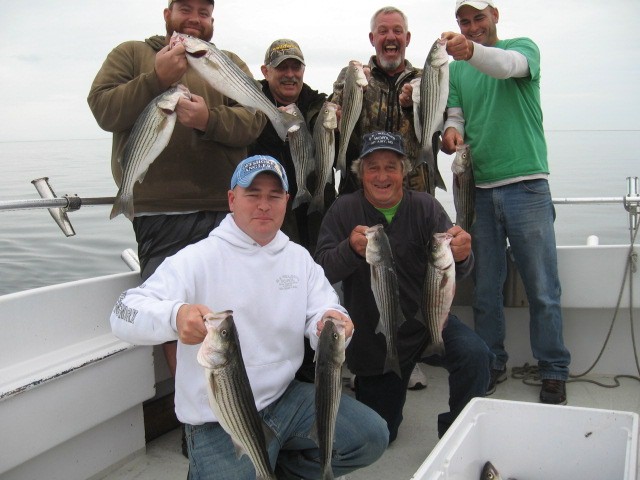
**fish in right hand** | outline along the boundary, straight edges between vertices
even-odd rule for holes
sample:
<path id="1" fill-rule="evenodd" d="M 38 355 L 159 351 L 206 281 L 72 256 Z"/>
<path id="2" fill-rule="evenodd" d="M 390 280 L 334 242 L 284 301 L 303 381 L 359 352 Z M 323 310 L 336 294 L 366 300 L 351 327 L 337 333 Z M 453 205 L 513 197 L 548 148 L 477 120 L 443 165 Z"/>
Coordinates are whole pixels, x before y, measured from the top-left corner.
<path id="1" fill-rule="evenodd" d="M 231 310 L 204 316 L 207 334 L 197 354 L 197 362 L 203 366 L 208 388 L 208 394 L 210 406 L 222 428 L 230 435 L 239 457 L 245 453 L 254 465 L 257 480 L 275 480 L 276 478 L 271 466 L 267 450 L 267 446 L 273 435 L 258 413 L 241 352 L 237 331 Z"/>
<path id="2" fill-rule="evenodd" d="M 382 332 L 386 340 L 386 358 L 383 373 L 393 371 L 401 378 L 401 374 L 397 343 L 398 328 L 406 321 L 401 308 L 400 301 L 398 279 L 395 271 L 391 247 L 383 226 L 379 224 L 368 228 L 365 232 L 367 238 L 366 255 L 366 262 L 370 264 L 371 274 L 371 286 L 379 314 L 379 321 L 376 333 Z"/>
<path id="3" fill-rule="evenodd" d="M 279 110 L 264 94 L 257 81 L 245 73 L 237 64 L 233 62 L 225 52 L 219 49 L 212 43 L 182 33 L 174 32 L 171 38 L 170 45 L 181 43 L 185 46 L 187 63 L 213 88 L 227 97 L 236 101 L 253 113 L 258 110 L 264 113 L 269 119 L 280 138 L 285 142 L 288 132 L 296 131 L 304 120 Z"/>

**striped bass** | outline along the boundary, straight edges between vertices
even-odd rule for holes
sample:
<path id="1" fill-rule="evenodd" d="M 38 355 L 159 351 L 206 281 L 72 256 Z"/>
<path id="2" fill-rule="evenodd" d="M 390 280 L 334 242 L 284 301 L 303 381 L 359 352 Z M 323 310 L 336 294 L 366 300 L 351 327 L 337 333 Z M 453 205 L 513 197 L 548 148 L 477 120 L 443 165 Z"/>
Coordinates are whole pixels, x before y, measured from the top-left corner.
<path id="1" fill-rule="evenodd" d="M 455 263 L 450 245 L 453 236 L 448 233 L 434 233 L 431 243 L 426 271 L 423 295 L 423 314 L 427 322 L 427 327 L 429 335 L 429 342 L 422 356 L 428 356 L 436 354 L 444 356 L 444 342 L 442 338 L 442 331 L 447 320 L 455 292 Z"/>
<path id="2" fill-rule="evenodd" d="M 171 38 L 170 45 L 174 45 L 179 42 L 184 45 L 189 66 L 195 70 L 215 89 L 224 95 L 236 101 L 251 111 L 259 110 L 267 115 L 281 139 L 285 141 L 288 132 L 297 128 L 301 120 L 291 116 L 277 109 L 273 103 L 266 97 L 256 81 L 249 76 L 222 51 L 217 48 L 214 44 L 185 34 L 174 32 Z"/>
<path id="3" fill-rule="evenodd" d="M 367 242 L 365 255 L 367 263 L 371 265 L 371 285 L 380 317 L 375 333 L 381 332 L 385 335 L 387 352 L 383 374 L 393 370 L 401 378 L 401 374 L 397 349 L 397 331 L 405 320 L 400 304 L 398 280 L 395 272 L 391 249 L 388 238 L 382 225 L 374 225 L 365 231 Z"/>
<path id="4" fill-rule="evenodd" d="M 242 356 L 237 332 L 231 310 L 217 313 L 204 315 L 207 334 L 197 354 L 198 363 L 204 367 L 208 389 L 209 403 L 220 425 L 230 435 L 239 457 L 246 453 L 256 469 L 256 478 L 262 480 L 276 480 L 271 466 L 266 446 L 273 435 L 261 418 L 258 413 Z"/>
<path id="5" fill-rule="evenodd" d="M 298 106 L 294 103 L 284 107 L 284 111 L 293 116 L 302 120 L 302 122 L 297 130 L 289 132 L 289 142 L 291 154 L 296 176 L 297 193 L 290 208 L 294 209 L 304 203 L 308 203 L 312 200 L 312 196 L 307 186 L 308 177 L 315 167 L 315 151 L 313 138 L 307 126 L 303 115 Z"/>
<path id="6" fill-rule="evenodd" d="M 439 150 L 439 135 L 443 129 L 445 111 L 449 92 L 449 74 L 448 55 L 446 51 L 446 40 L 437 39 L 433 44 L 427 56 L 419 83 L 419 110 L 414 109 L 414 127 L 417 114 L 420 131 L 416 133 L 421 145 L 421 150 L 414 168 L 423 163 L 427 163 L 428 179 L 428 193 L 433 195 L 437 186 L 446 191 L 445 185 L 437 165 L 437 154 Z M 413 101 L 417 101 L 417 96 L 414 92 Z"/>
<path id="7" fill-rule="evenodd" d="M 322 480 L 334 480 L 331 464 L 336 421 L 342 390 L 342 366 L 345 360 L 345 326 L 340 320 L 327 318 L 321 332 L 315 357 L 315 403 L 316 419 L 312 428 L 311 437 L 318 445 L 320 453 L 321 475 Z"/>
<path id="8" fill-rule="evenodd" d="M 142 182 L 150 166 L 165 148 L 169 142 L 174 129 L 177 117 L 175 109 L 180 98 L 190 99 L 190 92 L 185 86 L 178 84 L 159 95 L 150 102 L 136 120 L 126 144 L 120 162 L 123 172 L 122 181 L 110 215 L 111 219 L 122 213 L 131 221 L 134 216 L 133 190 L 135 184 Z"/>
<path id="9" fill-rule="evenodd" d="M 368 84 L 364 71 L 362 63 L 358 61 L 352 60 L 347 68 L 345 79 L 341 106 L 342 110 L 340 125 L 339 152 L 338 150 L 337 167 L 340 173 L 340 180 L 344 181 L 347 172 L 346 157 L 347 150 L 350 138 L 357 122 L 361 114 L 363 102 L 363 90 Z"/>
<path id="10" fill-rule="evenodd" d="M 324 198 L 325 186 L 332 181 L 333 173 L 333 167 L 335 156 L 335 131 L 337 127 L 337 104 L 330 102 L 325 102 L 316 120 L 313 132 L 313 137 L 315 148 L 315 161 L 316 183 L 313 198 L 308 209 L 308 214 L 317 211 L 323 214 L 325 209 Z"/>
<path id="11" fill-rule="evenodd" d="M 456 213 L 456 224 L 460 226 L 465 231 L 469 232 L 474 221 L 475 217 L 475 185 L 472 167 L 472 160 L 469 146 L 465 144 L 456 146 L 456 153 L 453 161 L 451 167 L 453 174 L 453 196 Z"/>

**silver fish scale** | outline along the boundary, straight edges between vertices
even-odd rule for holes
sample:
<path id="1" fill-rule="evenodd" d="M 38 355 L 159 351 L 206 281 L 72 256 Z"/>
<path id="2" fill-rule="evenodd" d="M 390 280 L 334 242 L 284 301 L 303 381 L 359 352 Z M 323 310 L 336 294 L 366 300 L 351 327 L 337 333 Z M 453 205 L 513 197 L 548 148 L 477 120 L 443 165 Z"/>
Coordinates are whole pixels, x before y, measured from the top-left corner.
<path id="1" fill-rule="evenodd" d="M 244 364 L 232 317 L 228 316 L 226 327 L 229 334 L 226 344 L 227 361 L 223 366 L 208 369 L 208 377 L 212 396 L 216 403 L 212 406 L 220 424 L 231 437 L 235 445 L 240 447 L 248 455 L 256 470 L 257 479 L 276 479 L 272 470 L 267 452 L 262 420 L 258 413 Z"/>
<path id="2" fill-rule="evenodd" d="M 344 333 L 340 336 L 335 325 L 332 321 L 327 321 L 320 335 L 316 359 L 315 376 L 315 404 L 316 410 L 315 433 L 319 447 L 322 478 L 326 480 L 334 478 L 331 466 L 333 444 L 335 433 L 335 426 L 342 390 L 342 367 L 345 356 L 345 342 Z"/>
<path id="3" fill-rule="evenodd" d="M 136 182 L 142 182 L 146 173 L 151 165 L 169 143 L 177 118 L 174 110 L 180 97 L 187 97 L 184 91 L 189 92 L 183 87 L 179 88 L 173 87 L 155 98 L 148 104 L 135 122 L 123 153 L 121 164 L 123 171 L 122 182 L 109 218 L 113 218 L 122 213 L 132 221 L 134 214 L 133 189 Z M 157 106 L 162 101 L 164 109 Z"/>
<path id="4" fill-rule="evenodd" d="M 426 272 L 423 296 L 424 298 L 423 313 L 427 322 L 427 327 L 429 334 L 429 344 L 427 348 L 430 354 L 444 354 L 444 343 L 442 337 L 442 331 L 449 313 L 455 290 L 455 264 L 450 246 L 452 235 L 444 233 L 436 233 L 434 237 Z"/>
<path id="5" fill-rule="evenodd" d="M 288 133 L 292 160 L 293 160 L 296 176 L 297 192 L 292 204 L 292 209 L 296 208 L 301 204 L 310 202 L 312 197 L 307 186 L 308 177 L 313 170 L 315 165 L 315 151 L 313 138 L 307 126 L 302 113 L 296 104 L 291 104 L 284 108 L 291 114 L 303 120 L 299 129 Z"/>
<path id="6" fill-rule="evenodd" d="M 420 111 L 422 134 L 420 139 L 421 149 L 418 164 L 424 160 L 427 164 L 429 177 L 429 192 L 433 193 L 436 185 L 446 190 L 437 165 L 437 160 L 433 148 L 433 136 L 441 126 L 444 118 L 449 87 L 449 79 L 448 60 L 441 66 L 434 66 L 434 60 L 443 55 L 442 48 L 439 44 L 440 39 L 437 39 L 432 46 L 425 62 L 420 83 Z"/>
<path id="7" fill-rule="evenodd" d="M 357 84 L 359 78 L 364 75 L 361 63 L 352 61 L 347 69 L 343 91 L 342 108 L 342 113 L 340 125 L 340 138 L 338 155 L 337 160 L 337 167 L 341 175 L 341 182 L 346 177 L 346 154 L 349 141 L 358 120 L 361 114 L 363 102 L 363 87 Z"/>
<path id="8" fill-rule="evenodd" d="M 251 78 L 237 65 L 213 44 L 184 34 L 174 33 L 173 38 L 177 39 L 183 43 L 188 53 L 206 51 L 205 56 L 195 56 L 187 54 L 187 60 L 190 66 L 195 70 L 214 88 L 226 96 L 246 107 L 254 108 L 263 112 L 269 118 L 280 138 L 285 141 L 288 130 L 300 124 L 300 120 L 290 116 L 278 110 L 264 94 L 255 80 Z"/>
<path id="9" fill-rule="evenodd" d="M 397 330 L 406 321 L 400 306 L 398 281 L 393 265 L 393 258 L 388 238 L 381 224 L 367 229 L 365 233 L 368 240 L 366 251 L 366 261 L 370 264 L 371 274 L 371 287 L 379 313 L 380 319 L 379 327 L 385 336 L 387 354 L 383 374 L 391 370 L 401 376 L 397 346 Z"/>
<path id="10" fill-rule="evenodd" d="M 324 193 L 325 185 L 331 182 L 331 178 L 333 174 L 333 165 L 335 154 L 335 128 L 337 127 L 336 112 L 337 105 L 326 102 L 317 118 L 314 126 L 313 137 L 315 148 L 315 156 L 316 186 L 311 203 L 308 210 L 308 214 L 317 211 L 324 214 Z"/>
<path id="11" fill-rule="evenodd" d="M 467 144 L 457 146 L 456 154 L 452 163 L 453 178 L 452 185 L 454 204 L 456 212 L 456 224 L 460 226 L 465 231 L 469 232 L 474 221 L 475 217 L 475 185 L 472 167 L 470 150 Z"/>

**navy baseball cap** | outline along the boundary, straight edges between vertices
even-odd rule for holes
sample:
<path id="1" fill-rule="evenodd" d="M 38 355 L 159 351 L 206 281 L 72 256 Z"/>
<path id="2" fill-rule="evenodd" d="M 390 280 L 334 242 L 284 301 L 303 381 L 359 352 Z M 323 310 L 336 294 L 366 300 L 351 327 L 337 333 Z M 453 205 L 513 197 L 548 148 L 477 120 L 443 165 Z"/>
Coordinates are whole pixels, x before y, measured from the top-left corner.
<path id="1" fill-rule="evenodd" d="M 403 156 L 407 156 L 404 151 L 402 137 L 399 135 L 388 132 L 380 131 L 376 131 L 363 135 L 362 148 L 360 158 L 362 158 L 376 150 L 384 149 L 391 150 Z"/>
<path id="2" fill-rule="evenodd" d="M 273 157 L 265 155 L 256 155 L 247 158 L 241 161 L 236 168 L 232 176 L 230 186 L 231 189 L 238 185 L 244 188 L 248 188 L 257 174 L 264 172 L 270 172 L 276 175 L 282 183 L 284 190 L 288 192 L 289 188 L 287 176 L 284 167 Z"/>

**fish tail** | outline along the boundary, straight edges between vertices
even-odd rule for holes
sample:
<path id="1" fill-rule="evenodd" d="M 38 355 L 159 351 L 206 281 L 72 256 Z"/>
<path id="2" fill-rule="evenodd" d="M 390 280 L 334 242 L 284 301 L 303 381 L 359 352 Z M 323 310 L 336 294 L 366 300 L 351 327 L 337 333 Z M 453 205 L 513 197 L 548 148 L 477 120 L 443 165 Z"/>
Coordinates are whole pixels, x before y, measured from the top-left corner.
<path id="1" fill-rule="evenodd" d="M 278 117 L 272 122 L 273 126 L 277 133 L 280 138 L 285 141 L 289 131 L 294 131 L 298 130 L 300 125 L 304 120 L 286 112 L 280 111 L 278 109 Z"/>
<path id="2" fill-rule="evenodd" d="M 413 169 L 415 169 L 420 165 L 424 163 L 428 164 L 429 162 L 429 153 L 428 149 L 420 149 L 418 156 L 415 160 L 413 165 Z"/>
<path id="3" fill-rule="evenodd" d="M 132 221 L 134 216 L 134 211 L 133 200 L 132 195 L 128 194 L 123 195 L 118 195 L 114 202 L 110 216 L 110 220 L 114 218 L 120 214 L 124 214 L 128 219 Z"/>
<path id="4" fill-rule="evenodd" d="M 303 190 L 299 190 L 292 204 L 292 209 L 294 209 L 303 204 L 303 203 L 307 203 L 311 202 L 312 198 L 312 197 L 309 191 L 305 189 L 301 189 Z"/>
<path id="5" fill-rule="evenodd" d="M 423 357 L 427 357 L 435 355 L 442 357 L 444 357 L 445 352 L 444 341 L 440 341 L 436 343 L 430 343 L 425 349 L 422 355 Z"/>
<path id="6" fill-rule="evenodd" d="M 309 215 L 314 212 L 324 213 L 324 199 L 323 195 L 318 195 L 313 197 L 308 208 L 307 213 Z"/>
<path id="7" fill-rule="evenodd" d="M 322 473 L 322 480 L 334 480 L 334 477 L 331 465 L 327 465 Z"/>

